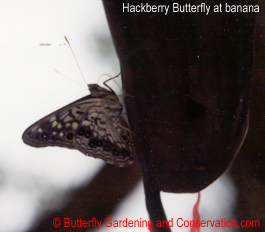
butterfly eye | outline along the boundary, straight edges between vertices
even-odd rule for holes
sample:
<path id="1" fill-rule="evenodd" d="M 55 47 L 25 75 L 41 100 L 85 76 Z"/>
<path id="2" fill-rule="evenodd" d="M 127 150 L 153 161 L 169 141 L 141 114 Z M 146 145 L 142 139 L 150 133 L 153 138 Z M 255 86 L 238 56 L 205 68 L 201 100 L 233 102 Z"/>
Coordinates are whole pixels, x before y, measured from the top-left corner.
<path id="1" fill-rule="evenodd" d="M 126 142 L 127 138 L 126 136 L 122 136 L 123 140 L 125 140 Z"/>
<path id="2" fill-rule="evenodd" d="M 68 134 L 67 132 L 66 139 L 70 141 L 72 140 L 74 136 L 73 132 L 69 132 Z"/>
<path id="3" fill-rule="evenodd" d="M 60 132 L 59 136 L 62 137 L 64 137 L 65 133 L 66 132 Z"/>
<path id="4" fill-rule="evenodd" d="M 89 143 L 87 144 L 92 148 L 96 147 L 97 142 L 96 139 L 90 139 Z"/>
<path id="5" fill-rule="evenodd" d="M 85 134 L 85 128 L 83 127 L 81 127 L 78 132 L 78 136 L 79 135 L 81 136 Z"/>
<path id="6" fill-rule="evenodd" d="M 119 151 L 117 149 L 113 149 L 112 152 L 114 156 L 118 156 L 119 155 Z"/>
<path id="7" fill-rule="evenodd" d="M 112 150 L 111 149 L 110 145 L 106 144 L 103 146 L 103 150 L 108 151 Z"/>
<path id="8" fill-rule="evenodd" d="M 48 139 L 49 135 L 47 132 L 43 132 L 41 135 L 41 138 L 44 139 Z"/>

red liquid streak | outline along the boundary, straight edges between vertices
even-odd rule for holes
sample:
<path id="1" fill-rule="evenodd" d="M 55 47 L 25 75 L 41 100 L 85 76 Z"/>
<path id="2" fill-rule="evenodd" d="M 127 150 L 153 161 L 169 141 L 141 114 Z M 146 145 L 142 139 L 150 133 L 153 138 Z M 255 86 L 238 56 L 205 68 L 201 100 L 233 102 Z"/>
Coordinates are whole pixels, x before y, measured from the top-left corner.
<path id="1" fill-rule="evenodd" d="M 200 191 L 198 194 L 198 199 L 193 209 L 193 215 L 194 225 L 191 229 L 191 232 L 200 232 L 200 227 L 196 227 L 195 225 L 197 224 L 195 223 L 198 219 L 200 222 L 201 217 L 200 219 L 199 209 L 198 211 L 199 207 L 200 199 Z"/>

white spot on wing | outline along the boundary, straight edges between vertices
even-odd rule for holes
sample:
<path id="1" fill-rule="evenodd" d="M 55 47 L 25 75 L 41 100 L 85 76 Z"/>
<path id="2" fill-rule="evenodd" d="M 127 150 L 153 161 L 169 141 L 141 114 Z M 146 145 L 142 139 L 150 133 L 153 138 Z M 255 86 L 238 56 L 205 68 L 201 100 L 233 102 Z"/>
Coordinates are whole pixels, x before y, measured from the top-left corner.
<path id="1" fill-rule="evenodd" d="M 72 129 L 75 130 L 77 129 L 78 125 L 78 123 L 77 122 L 73 122 L 72 125 Z"/>
<path id="2" fill-rule="evenodd" d="M 38 128 L 38 132 L 41 133 L 43 130 L 40 128 Z"/>
<path id="3" fill-rule="evenodd" d="M 66 123 L 73 120 L 73 118 L 68 115 L 68 116 L 65 117 L 64 122 Z"/>
<path id="4" fill-rule="evenodd" d="M 60 122 L 57 127 L 59 129 L 63 128 L 62 127 L 62 124 Z"/>
<path id="5" fill-rule="evenodd" d="M 57 126 L 58 122 L 56 121 L 55 120 L 52 124 L 53 129 L 55 126 Z"/>
<path id="6" fill-rule="evenodd" d="M 56 117 L 54 116 L 48 121 L 52 122 L 56 120 Z"/>
<path id="7" fill-rule="evenodd" d="M 81 125 L 88 126 L 92 123 L 90 121 L 85 120 L 81 123 L 83 124 Z"/>

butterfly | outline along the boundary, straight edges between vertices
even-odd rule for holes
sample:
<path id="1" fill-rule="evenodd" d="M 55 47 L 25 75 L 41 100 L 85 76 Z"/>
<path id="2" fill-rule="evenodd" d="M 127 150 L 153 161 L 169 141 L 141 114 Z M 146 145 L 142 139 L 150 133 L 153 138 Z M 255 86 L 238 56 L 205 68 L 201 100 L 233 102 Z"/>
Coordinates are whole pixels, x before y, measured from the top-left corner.
<path id="1" fill-rule="evenodd" d="M 135 155 L 131 132 L 124 116 L 124 111 L 123 107 L 114 91 L 105 83 L 113 78 L 103 82 L 108 89 L 102 87 L 97 84 L 87 84 L 91 94 L 73 102 L 39 120 L 29 127 L 23 134 L 22 139 L 24 143 L 33 147 L 38 147 L 54 146 L 65 147 L 71 149 L 76 149 L 88 156 L 99 158 L 111 164 L 122 167 L 129 165 L 133 162 Z"/>

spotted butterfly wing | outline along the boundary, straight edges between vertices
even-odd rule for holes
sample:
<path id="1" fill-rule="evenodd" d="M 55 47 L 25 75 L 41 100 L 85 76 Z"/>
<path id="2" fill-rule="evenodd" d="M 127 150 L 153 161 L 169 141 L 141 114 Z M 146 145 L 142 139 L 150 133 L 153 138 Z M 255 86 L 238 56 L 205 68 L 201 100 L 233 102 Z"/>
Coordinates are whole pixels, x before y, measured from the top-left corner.
<path id="1" fill-rule="evenodd" d="M 102 159 L 109 163 L 119 166 L 126 166 L 132 163 L 135 155 L 132 139 L 128 124 L 125 119 L 122 106 L 116 94 L 112 91 L 101 87 L 95 84 L 88 85 L 91 94 L 76 101 L 52 113 L 41 119 L 29 127 L 24 133 L 22 137 L 25 144 L 36 147 L 56 146 L 79 150 L 86 155 Z"/>

